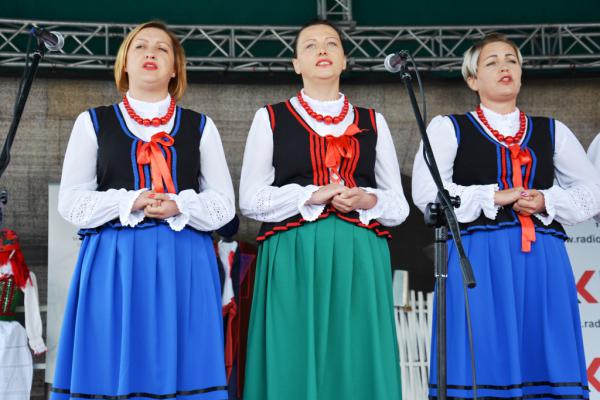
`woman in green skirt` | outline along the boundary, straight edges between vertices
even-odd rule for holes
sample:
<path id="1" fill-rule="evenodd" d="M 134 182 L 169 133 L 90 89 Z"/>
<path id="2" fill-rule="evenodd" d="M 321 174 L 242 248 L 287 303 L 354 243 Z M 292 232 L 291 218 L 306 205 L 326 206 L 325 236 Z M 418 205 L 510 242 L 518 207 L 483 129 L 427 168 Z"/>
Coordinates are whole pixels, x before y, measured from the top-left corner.
<path id="1" fill-rule="evenodd" d="M 353 106 L 339 90 L 340 75 L 347 65 L 339 30 L 327 21 L 315 21 L 303 27 L 298 34 L 295 45 L 294 69 L 302 78 L 304 88 L 287 101 L 264 107 L 257 111 L 247 139 L 240 184 L 240 208 L 244 215 L 263 222 L 258 238 L 260 244 L 249 333 L 244 400 L 363 400 L 367 398 L 397 400 L 401 398 L 400 372 L 393 309 L 390 257 L 387 242 L 390 234 L 384 226 L 398 225 L 406 219 L 409 208 L 403 193 L 397 159 L 390 131 L 383 117 L 371 109 Z"/>

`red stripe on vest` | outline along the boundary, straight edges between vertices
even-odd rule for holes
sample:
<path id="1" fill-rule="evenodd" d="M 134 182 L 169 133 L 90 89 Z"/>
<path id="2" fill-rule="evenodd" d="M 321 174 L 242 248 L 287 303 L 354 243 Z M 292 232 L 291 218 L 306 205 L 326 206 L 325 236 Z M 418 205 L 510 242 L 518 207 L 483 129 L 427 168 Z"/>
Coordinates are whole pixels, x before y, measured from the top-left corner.
<path id="1" fill-rule="evenodd" d="M 377 128 L 375 114 L 373 109 L 369 109 L 369 113 L 371 121 L 374 131 L 375 134 L 377 134 Z"/>
<path id="2" fill-rule="evenodd" d="M 275 128 L 275 119 L 274 112 L 271 105 L 267 105 L 267 108 L 269 115 L 272 132 L 274 132 Z"/>
<path id="3" fill-rule="evenodd" d="M 352 160 L 351 167 L 349 173 L 350 178 L 352 183 L 352 187 L 356 187 L 357 185 L 355 179 L 355 174 L 358 162 L 360 155 L 360 144 L 356 138 L 352 138 L 352 140 L 354 147 L 354 156 Z"/>
<path id="4" fill-rule="evenodd" d="M 325 137 L 318 136 L 319 140 L 320 159 L 319 162 L 320 162 L 319 167 L 322 172 L 322 180 L 321 185 L 326 185 L 330 183 L 329 170 L 325 164 L 326 154 L 326 141 Z"/>
<path id="5" fill-rule="evenodd" d="M 354 137 L 352 137 L 352 141 L 354 149 L 352 158 L 350 161 L 350 167 L 348 173 L 350 181 L 350 187 L 356 187 L 357 185 L 354 176 L 356 169 L 359 157 L 360 157 L 360 144 L 358 140 Z M 359 112 L 355 107 L 354 112 L 354 122 L 358 127 L 359 121 Z"/>
<path id="6" fill-rule="evenodd" d="M 529 189 L 529 184 L 528 184 L 530 177 L 533 162 L 530 162 L 526 167 L 525 179 L 523 181 L 523 186 L 525 189 Z"/>
<path id="7" fill-rule="evenodd" d="M 137 164 L 139 179 L 139 187 L 136 189 L 141 189 L 146 187 L 145 176 L 143 165 L 139 164 Z M 136 150 L 136 154 L 139 154 L 140 149 L 142 145 L 142 141 L 138 141 Z"/>
<path id="8" fill-rule="evenodd" d="M 170 174 L 173 175 L 172 166 L 172 156 L 171 149 L 168 147 L 164 146 L 163 148 L 165 152 L 166 156 L 166 161 L 169 171 Z"/>
<path id="9" fill-rule="evenodd" d="M 501 180 L 504 186 L 504 190 L 505 189 L 511 188 L 510 187 L 507 182 L 507 176 L 506 155 L 506 148 L 503 146 L 501 146 L 501 169 L 502 167 L 501 176 Z"/>
<path id="10" fill-rule="evenodd" d="M 317 166 L 316 155 L 316 143 L 315 136 L 311 134 L 309 134 L 309 146 L 313 176 L 313 184 L 318 186 L 319 184 L 319 175 Z"/>

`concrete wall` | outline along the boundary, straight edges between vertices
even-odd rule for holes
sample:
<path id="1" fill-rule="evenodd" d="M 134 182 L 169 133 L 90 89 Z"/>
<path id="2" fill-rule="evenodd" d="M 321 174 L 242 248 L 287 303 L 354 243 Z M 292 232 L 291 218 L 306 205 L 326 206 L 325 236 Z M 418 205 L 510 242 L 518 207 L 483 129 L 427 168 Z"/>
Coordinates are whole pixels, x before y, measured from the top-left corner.
<path id="1" fill-rule="evenodd" d="M 38 276 L 41 302 L 45 303 L 46 294 L 47 228 L 47 183 L 60 181 L 61 167 L 71 128 L 76 116 L 88 107 L 113 103 L 119 98 L 112 81 L 49 79 L 37 79 L 31 92 L 12 150 L 12 161 L 0 182 L 0 186 L 9 189 L 9 201 L 4 211 L 4 225 L 19 232 L 26 260 Z M 203 112 L 214 119 L 221 134 L 234 183 L 237 189 L 246 135 L 255 111 L 265 104 L 283 100 L 298 91 L 298 86 L 289 84 L 231 84 L 225 85 L 191 84 L 181 105 Z M 575 133 L 586 148 L 600 129 L 600 78 L 572 79 L 536 79 L 525 83 L 518 106 L 531 115 L 550 115 L 566 123 Z M 343 88 L 352 103 L 373 107 L 384 114 L 393 133 L 399 160 L 403 174 L 410 175 L 414 156 L 420 140 L 404 87 L 397 83 L 363 85 L 353 84 Z M 438 114 L 462 112 L 472 109 L 478 100 L 461 81 L 426 81 L 429 118 Z M 9 127 L 18 83 L 18 78 L 0 78 L 0 136 L 3 141 Z M 240 237 L 251 241 L 259 226 L 243 218 L 240 229 Z M 33 398 L 42 398 L 41 375 L 37 374 Z M 404 188 L 408 196 L 410 188 Z"/>

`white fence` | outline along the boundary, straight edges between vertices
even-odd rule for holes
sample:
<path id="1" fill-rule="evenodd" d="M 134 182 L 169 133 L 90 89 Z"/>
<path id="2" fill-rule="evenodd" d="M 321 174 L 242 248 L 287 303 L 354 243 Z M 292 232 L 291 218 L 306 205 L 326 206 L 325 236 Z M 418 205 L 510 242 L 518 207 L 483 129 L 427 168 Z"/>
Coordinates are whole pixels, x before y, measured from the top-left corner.
<path id="1" fill-rule="evenodd" d="M 428 396 L 428 386 L 430 355 L 430 349 L 432 326 L 433 292 L 426 295 L 422 292 L 409 291 L 411 293 L 403 296 L 398 291 L 406 285 L 397 285 L 398 276 L 394 275 L 395 315 L 397 335 L 400 358 L 400 362 L 402 385 L 402 399 L 419 400 L 426 400 Z M 404 301 L 402 297 L 408 297 Z"/>

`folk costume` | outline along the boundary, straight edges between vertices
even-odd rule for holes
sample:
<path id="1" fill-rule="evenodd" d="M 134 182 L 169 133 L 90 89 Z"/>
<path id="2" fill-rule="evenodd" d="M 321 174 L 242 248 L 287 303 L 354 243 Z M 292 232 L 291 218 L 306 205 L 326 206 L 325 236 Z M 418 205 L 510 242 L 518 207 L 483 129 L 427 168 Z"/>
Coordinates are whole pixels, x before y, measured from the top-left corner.
<path id="1" fill-rule="evenodd" d="M 308 399 L 399 399 L 401 395 L 399 363 L 393 311 L 390 257 L 387 242 L 389 233 L 386 227 L 401 224 L 408 216 L 408 205 L 403 194 L 396 154 L 389 129 L 383 117 L 372 110 L 351 105 L 343 94 L 335 101 L 317 101 L 302 93 L 282 103 L 265 106 L 256 113 L 247 141 L 240 185 L 240 209 L 246 216 L 263 222 L 257 239 L 260 243 L 249 332 L 244 395 L 245 400 Z M 329 205 L 305 205 L 315 190 L 330 183 L 339 183 L 349 187 L 360 187 L 378 197 L 374 208 L 344 214 Z"/>
<path id="2" fill-rule="evenodd" d="M 33 364 L 30 348 L 37 354 L 42 354 L 47 350 L 42 336 L 42 324 L 40 313 L 37 283 L 35 275 L 26 265 L 20 246 L 17 234 L 9 229 L 0 229 L 0 397 L 4 400 L 29 400 L 33 376 Z M 25 328 L 18 321 L 17 306 L 24 305 L 25 311 Z"/>
<path id="3" fill-rule="evenodd" d="M 528 116 L 518 110 L 503 116 L 480 105 L 478 111 L 461 115 L 437 116 L 430 122 L 428 133 L 443 181 L 450 194 L 461 196 L 461 205 L 455 211 L 460 223 L 464 246 L 473 267 L 478 287 L 468 291 L 473 329 L 478 398 L 521 399 L 589 398 L 577 296 L 573 274 L 564 243 L 566 237 L 562 224 L 574 224 L 588 219 L 600 210 L 600 185 L 590 172 L 590 165 L 581 146 L 573 134 L 564 124 L 551 118 Z M 463 288 L 458 256 L 450 239 L 449 252 L 447 306 L 448 398 L 473 398 L 473 386 Z M 509 206 L 500 207 L 494 204 L 494 191 L 520 186 L 541 191 L 545 200 L 546 212 L 525 217 L 518 214 Z M 413 200 L 422 209 L 436 197 L 436 190 L 419 149 L 413 169 Z M 430 376 L 430 397 L 437 398 L 436 344 L 433 334 Z"/>
<path id="4" fill-rule="evenodd" d="M 77 398 L 218 400 L 227 399 L 219 274 L 210 232 L 226 224 L 234 215 L 234 194 L 219 134 L 212 120 L 206 116 L 174 105 L 169 97 L 155 103 L 138 101 L 127 95 L 124 103 L 91 109 L 81 114 L 75 123 L 65 158 L 59 198 L 59 211 L 64 218 L 81 228 L 83 240 L 66 307 L 52 396 L 54 400 Z M 131 212 L 132 206 L 139 194 L 151 188 L 159 192 L 168 192 L 181 214 L 162 220 L 145 218 L 142 210 Z M 165 120 L 146 126 L 135 119 L 159 117 Z"/>

